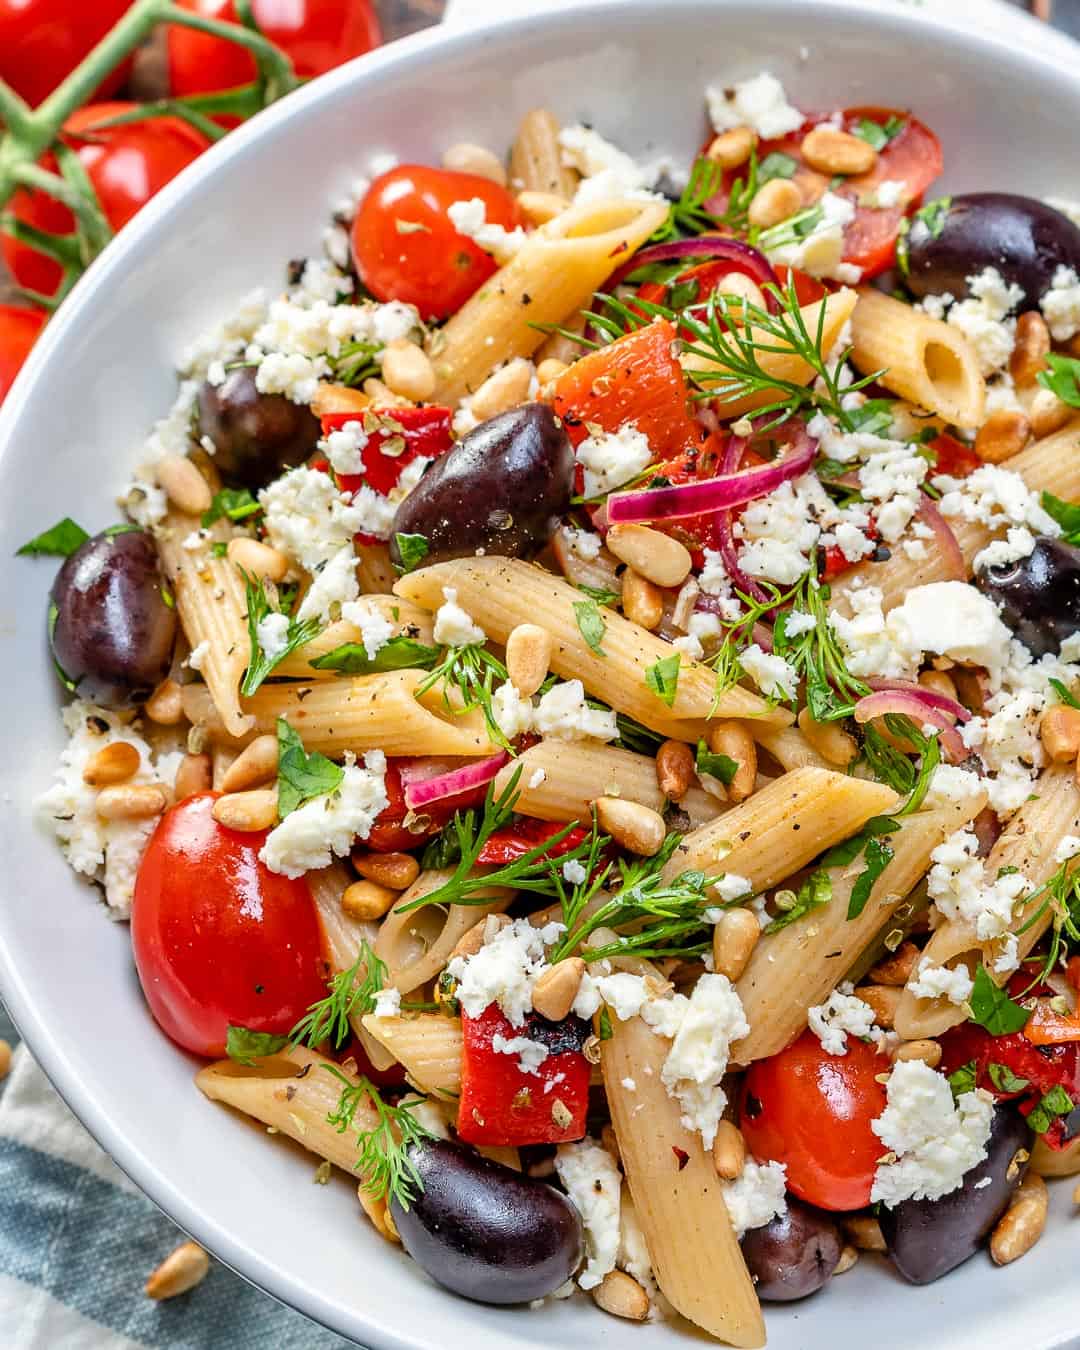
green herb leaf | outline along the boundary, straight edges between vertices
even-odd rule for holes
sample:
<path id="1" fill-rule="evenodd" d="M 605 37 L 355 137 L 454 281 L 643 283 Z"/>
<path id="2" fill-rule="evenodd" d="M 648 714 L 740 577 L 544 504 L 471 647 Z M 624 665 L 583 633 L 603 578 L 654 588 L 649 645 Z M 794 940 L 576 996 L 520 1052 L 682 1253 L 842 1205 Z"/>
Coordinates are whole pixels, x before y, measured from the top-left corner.
<path id="1" fill-rule="evenodd" d="M 932 240 L 941 236 L 952 204 L 952 196 L 943 196 L 927 203 L 910 217 L 905 217 L 901 224 L 896 246 L 896 256 L 899 267 L 904 276 L 909 275 L 909 244 L 910 234 L 916 223 L 924 227 Z"/>
<path id="2" fill-rule="evenodd" d="M 713 776 L 726 786 L 730 784 L 740 768 L 738 762 L 725 755 L 710 752 L 704 740 L 699 740 L 696 751 L 695 764 L 696 771 L 700 774 L 707 774 Z"/>
<path id="3" fill-rule="evenodd" d="M 721 189 L 724 169 L 718 163 L 700 155 L 692 167 L 687 184 L 677 201 L 671 205 L 666 221 L 650 236 L 650 242 L 661 242 L 681 236 L 696 236 L 716 228 L 717 220 L 706 208 L 706 204 Z"/>
<path id="4" fill-rule="evenodd" d="M 864 140 L 879 152 L 906 126 L 905 119 L 892 115 L 884 125 L 867 118 L 861 118 L 853 130 L 853 134 Z"/>
<path id="5" fill-rule="evenodd" d="M 253 1066 L 257 1058 L 275 1054 L 288 1044 L 288 1037 L 274 1034 L 255 1031 L 241 1026 L 229 1025 L 227 1029 L 226 1053 L 229 1058 L 241 1064 Z"/>
<path id="6" fill-rule="evenodd" d="M 765 936 L 779 931 L 805 916 L 813 910 L 829 903 L 832 897 L 832 881 L 825 867 L 819 867 L 807 877 L 800 886 L 792 906 L 772 920 L 762 931 Z"/>
<path id="7" fill-rule="evenodd" d="M 1007 1093 L 1019 1093 L 1029 1085 L 1029 1079 L 1017 1076 L 1007 1065 L 991 1061 L 988 1065 L 988 1074 L 995 1089 L 1000 1092 Z"/>
<path id="8" fill-rule="evenodd" d="M 848 410 L 854 430 L 870 434 L 885 435 L 891 431 L 895 401 L 887 398 L 868 399 L 862 406 Z M 843 466 L 843 472 L 851 472 L 852 465 L 847 464 Z"/>
<path id="9" fill-rule="evenodd" d="M 646 669 L 645 678 L 646 687 L 659 698 L 669 708 L 673 707 L 677 692 L 681 655 L 678 651 L 671 656 L 662 658 Z"/>
<path id="10" fill-rule="evenodd" d="M 344 770 L 319 752 L 307 755 L 300 737 L 284 718 L 277 719 L 278 751 L 278 815 L 283 819 L 305 802 L 336 790 L 343 780 Z"/>
<path id="11" fill-rule="evenodd" d="M 598 1040 L 603 1041 L 610 1040 L 613 1035 L 613 1031 L 609 1011 L 606 1005 L 602 1005 L 598 1018 Z"/>
<path id="12" fill-rule="evenodd" d="M 1057 694 L 1060 701 L 1067 706 L 1080 710 L 1080 702 L 1076 698 L 1065 686 L 1058 678 L 1050 678 L 1048 682 Z"/>
<path id="13" fill-rule="evenodd" d="M 578 628 L 587 645 L 599 656 L 607 656 L 601 645 L 607 626 L 600 612 L 596 601 L 592 599 L 582 601 L 573 603 L 573 610 Z"/>
<path id="14" fill-rule="evenodd" d="M 579 583 L 576 588 L 601 605 L 610 606 L 617 604 L 620 598 L 619 593 L 611 589 L 594 587 Z"/>
<path id="15" fill-rule="evenodd" d="M 1068 406 L 1080 409 L 1080 359 L 1049 353 L 1046 359 L 1050 369 L 1038 371 L 1037 379 L 1040 384 L 1054 393 Z"/>
<path id="16" fill-rule="evenodd" d="M 290 1032 L 287 1043 L 294 1045 L 302 1044 L 315 1048 L 328 1040 L 336 1050 L 343 1046 L 351 1034 L 350 1018 L 374 1011 L 376 996 L 385 985 L 387 967 L 375 954 L 367 942 L 362 940 L 357 959 L 349 969 L 338 973 L 329 982 L 329 993 L 322 999 L 312 1004 Z"/>
<path id="17" fill-rule="evenodd" d="M 438 659 L 440 649 L 421 643 L 410 637 L 399 635 L 391 639 L 378 650 L 374 658 L 369 658 L 363 643 L 344 643 L 310 662 L 314 669 L 328 669 L 351 675 L 393 671 L 409 668 L 431 669 Z"/>
<path id="18" fill-rule="evenodd" d="M 1007 1035 L 1021 1030 L 1026 1024 L 1030 1016 L 1030 1012 L 1013 1001 L 1004 990 L 999 988 L 990 977 L 984 966 L 980 965 L 975 973 L 970 1003 L 973 1021 L 982 1026 L 993 1035 Z"/>
<path id="19" fill-rule="evenodd" d="M 875 836 L 868 840 L 864 855 L 866 867 L 856 880 L 850 896 L 847 917 L 849 921 L 860 916 L 870 896 L 873 886 L 894 856 L 892 848 L 881 839 Z"/>
<path id="20" fill-rule="evenodd" d="M 513 749 L 494 716 L 493 697 L 495 680 L 507 681 L 506 666 L 480 643 L 458 647 L 445 647 L 441 658 L 428 675 L 417 687 L 414 696 L 419 699 L 437 684 L 442 684 L 445 708 L 456 716 L 479 707 L 482 712 L 489 737 L 497 744 L 513 753 Z M 456 690 L 459 697 L 456 702 L 451 702 L 450 689 Z"/>
<path id="21" fill-rule="evenodd" d="M 262 508 L 248 488 L 225 488 L 214 494 L 210 508 L 201 516 L 201 524 L 205 529 L 224 517 L 236 523 L 261 512 Z"/>
<path id="22" fill-rule="evenodd" d="M 377 1200 L 385 1199 L 396 1202 L 405 1212 L 424 1188 L 420 1174 L 411 1152 L 418 1144 L 436 1137 L 412 1114 L 419 1101 L 404 1101 L 395 1106 L 385 1103 L 374 1085 L 365 1077 L 354 1083 L 335 1065 L 321 1065 L 344 1085 L 337 1106 L 326 1118 L 341 1133 L 354 1129 L 357 1139 L 358 1157 L 355 1167 L 364 1174 L 363 1190 Z M 364 1130 L 356 1123 L 356 1115 L 365 1097 L 376 1111 L 376 1122 L 370 1130 Z"/>
<path id="23" fill-rule="evenodd" d="M 1059 1084 L 1046 1093 L 1027 1117 L 1027 1123 L 1036 1134 L 1045 1134 L 1056 1118 L 1071 1113 L 1075 1104 L 1064 1087 Z"/>
<path id="24" fill-rule="evenodd" d="M 401 561 L 400 567 L 405 574 L 417 568 L 428 555 L 430 551 L 428 540 L 423 534 L 417 534 L 395 533 L 394 539 Z"/>
<path id="25" fill-rule="evenodd" d="M 792 157 L 781 152 L 775 152 L 768 153 L 758 166 L 758 183 L 759 187 L 776 178 L 791 179 L 794 175 L 798 166 L 797 161 Z"/>
<path id="26" fill-rule="evenodd" d="M 274 656 L 269 656 L 260 645 L 258 631 L 259 624 L 274 611 L 268 601 L 265 581 L 250 576 L 239 568 L 245 580 L 247 619 L 250 648 L 249 664 L 240 688 L 241 695 L 248 697 L 255 693 L 267 677 L 289 654 L 315 637 L 320 631 L 320 621 L 314 618 L 301 622 L 290 616 L 286 632 L 284 648 Z"/>
<path id="27" fill-rule="evenodd" d="M 954 1099 L 968 1092 L 974 1091 L 977 1085 L 978 1075 L 977 1061 L 973 1059 L 959 1067 L 948 1075 L 948 1080 Z"/>
<path id="28" fill-rule="evenodd" d="M 1065 541 L 1074 545 L 1080 543 L 1080 504 L 1069 503 L 1044 490 L 1041 495 L 1041 506 L 1061 526 Z"/>
<path id="29" fill-rule="evenodd" d="M 65 517 L 52 527 L 29 541 L 17 550 L 17 556 L 35 556 L 44 555 L 62 557 L 68 557 L 73 553 L 91 536 L 69 517 Z"/>

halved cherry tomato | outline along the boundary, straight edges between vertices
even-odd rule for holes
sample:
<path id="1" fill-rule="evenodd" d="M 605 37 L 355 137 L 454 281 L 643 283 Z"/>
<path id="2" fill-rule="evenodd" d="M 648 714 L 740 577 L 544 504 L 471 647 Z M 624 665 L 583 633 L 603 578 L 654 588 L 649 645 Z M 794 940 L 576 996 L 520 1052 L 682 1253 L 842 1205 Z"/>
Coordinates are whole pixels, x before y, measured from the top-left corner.
<path id="1" fill-rule="evenodd" d="M 497 270 L 493 258 L 468 237 L 457 232 L 447 213 L 453 203 L 479 198 L 484 202 L 486 222 L 509 230 L 520 224 L 517 205 L 508 191 L 487 178 L 409 163 L 395 168 L 375 180 L 360 205 L 352 226 L 352 250 L 357 270 L 364 285 L 381 301 L 397 300 L 415 305 L 424 320 L 441 320 L 456 311 Z"/>
<path id="2" fill-rule="evenodd" d="M 286 1034 L 311 1004 L 325 996 L 325 964 L 322 958 L 320 927 L 307 883 L 272 873 L 257 857 L 268 832 L 238 832 L 220 825 L 211 815 L 216 794 L 206 793 L 188 798 L 167 812 L 156 827 L 140 864 L 134 892 L 131 929 L 136 969 L 151 1012 L 167 1035 L 193 1053 L 211 1058 L 223 1054 L 230 1023 L 266 1033 Z"/>
<path id="3" fill-rule="evenodd" d="M 0 0 L 0 77 L 33 106 L 37 106 L 51 93 L 118 21 L 130 6 L 133 0 Z M 105 97 L 120 87 L 131 68 L 130 57 L 106 78 L 96 92 L 96 97 Z"/>
<path id="4" fill-rule="evenodd" d="M 364 845 L 364 851 L 387 852 L 409 851 L 417 848 L 439 833 L 456 811 L 480 804 L 484 800 L 486 788 L 482 787 L 428 804 L 414 814 L 406 804 L 401 774 L 402 768 L 425 762 L 423 757 L 394 757 L 387 760 L 385 782 L 388 803 L 377 819 Z M 409 825 L 404 822 L 411 817 Z"/>
<path id="5" fill-rule="evenodd" d="M 934 473 L 961 478 L 969 475 L 983 463 L 970 447 L 948 433 L 943 432 L 928 443 L 928 448 L 934 452 L 936 459 Z"/>
<path id="6" fill-rule="evenodd" d="M 355 492 L 365 483 L 375 491 L 387 496 L 396 485 L 404 468 L 419 457 L 436 458 L 452 448 L 451 409 L 440 404 L 414 407 L 370 408 L 371 415 L 388 419 L 390 426 L 379 426 L 372 430 L 361 453 L 364 469 L 360 475 L 337 475 L 342 491 Z M 364 413 L 346 412 L 326 415 L 322 419 L 323 436 L 351 421 L 364 420 Z M 387 442 L 397 442 L 390 446 L 395 453 L 382 453 Z M 399 444 L 404 439 L 404 450 Z"/>
<path id="7" fill-rule="evenodd" d="M 63 138 L 76 152 L 92 183 L 110 227 L 118 232 L 161 188 L 197 158 L 211 144 L 205 136 L 176 117 L 159 117 L 94 131 L 95 125 L 138 106 L 130 103 L 117 102 L 88 105 L 76 111 L 65 123 Z M 59 264 L 31 246 L 2 233 L 0 240 L 4 259 L 19 285 L 50 296 L 59 288 L 63 273 Z M 42 192 L 19 189 L 12 198 L 8 208 L 17 220 L 50 233 L 65 235 L 74 231 L 74 219 L 68 208 Z M 54 157 L 48 153 L 41 162 L 52 171 L 56 168 Z"/>
<path id="8" fill-rule="evenodd" d="M 0 304 L 0 402 L 1 404 L 46 322 L 46 314 L 41 310 Z"/>
<path id="9" fill-rule="evenodd" d="M 529 818 L 519 818 L 491 835 L 482 848 L 477 859 L 478 863 L 503 865 L 515 861 L 565 829 L 565 825 Z M 545 856 L 558 857 L 568 853 L 589 838 L 589 831 L 576 826 L 566 837 L 548 849 Z"/>
<path id="10" fill-rule="evenodd" d="M 836 1057 L 826 1052 L 813 1032 L 807 1031 L 786 1049 L 752 1065 L 745 1078 L 741 1100 L 740 1125 L 750 1151 L 758 1161 L 777 1161 L 787 1165 L 787 1189 L 814 1206 L 833 1211 L 857 1210 L 868 1204 L 877 1163 L 884 1150 L 870 1123 L 882 1114 L 887 1102 L 885 1088 L 876 1078 L 889 1070 L 889 1059 L 870 1045 L 849 1036 L 847 1053 Z"/>

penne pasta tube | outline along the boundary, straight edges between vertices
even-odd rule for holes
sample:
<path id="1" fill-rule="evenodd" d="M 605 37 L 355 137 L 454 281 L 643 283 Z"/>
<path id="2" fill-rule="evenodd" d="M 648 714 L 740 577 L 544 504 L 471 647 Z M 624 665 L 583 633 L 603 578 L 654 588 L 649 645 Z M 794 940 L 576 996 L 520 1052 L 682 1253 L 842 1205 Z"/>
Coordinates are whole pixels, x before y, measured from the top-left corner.
<path id="1" fill-rule="evenodd" d="M 362 632 L 356 624 L 339 619 L 328 626 L 309 642 L 291 652 L 274 668 L 273 675 L 307 680 L 339 678 L 341 673 L 332 669 L 316 670 L 310 662 L 345 644 L 363 644 Z M 433 620 L 429 612 L 394 595 L 365 595 L 360 601 L 395 627 L 392 636 L 407 636 L 424 645 L 431 645 L 433 640 Z"/>
<path id="2" fill-rule="evenodd" d="M 545 339 L 541 325 L 555 323 L 587 305 L 613 271 L 651 235 L 667 216 L 667 203 L 636 200 L 605 200 L 571 207 L 529 235 L 517 254 L 493 276 L 435 334 L 428 349 L 437 374 L 436 400 L 452 405 L 477 389 L 500 362 L 532 355 Z"/>
<path id="3" fill-rule="evenodd" d="M 765 1330 L 760 1307 L 725 1205 L 722 1185 L 710 1155 L 705 1152 L 700 1134 L 689 1132 L 681 1122 L 682 1109 L 662 1085 L 661 1070 L 671 1044 L 636 1017 L 623 1021 L 612 1017 L 612 1036 L 601 1044 L 601 1062 L 607 1098 L 622 1164 L 657 1283 L 676 1310 L 693 1323 L 730 1346 L 753 1347 L 765 1345 Z"/>
<path id="4" fill-rule="evenodd" d="M 751 722 L 747 725 L 757 743 L 764 749 L 787 771 L 808 766 L 829 769 L 836 768 L 814 749 L 801 730 L 795 725 L 779 728 L 767 728 Z"/>
<path id="5" fill-rule="evenodd" d="M 510 165 L 510 182 L 514 191 L 528 191 L 555 194 L 569 201 L 574 196 L 579 178 L 577 171 L 564 163 L 559 138 L 560 124 L 554 114 L 546 108 L 538 108 L 524 114 L 511 150 Z"/>
<path id="6" fill-rule="evenodd" d="M 592 649 L 581 634 L 573 607 L 582 596 L 570 583 L 526 562 L 498 557 L 472 557 L 428 566 L 398 579 L 394 591 L 434 611 L 443 603 L 444 587 L 456 588 L 458 602 L 494 641 L 504 644 L 513 628 L 525 622 L 541 625 L 553 637 L 552 671 L 567 679 L 580 678 L 588 692 L 659 733 L 695 742 L 704 732 L 705 720 L 712 716 L 756 719 L 776 727 L 790 723 L 791 714 L 771 707 L 759 696 L 738 686 L 717 694 L 715 673 L 702 664 L 682 658 L 674 698 L 670 707 L 645 683 L 650 668 L 679 654 L 669 644 L 611 610 L 602 610 L 606 627 L 601 644 L 603 656 Z"/>
<path id="7" fill-rule="evenodd" d="M 422 1013 L 414 1015 L 380 1018 L 370 1014 L 364 1017 L 363 1024 L 368 1034 L 382 1045 L 405 1070 L 410 1082 L 421 1091 L 453 1097 L 459 1093 L 461 1084 L 462 1031 L 460 1020 L 437 1013 Z"/>
<path id="8" fill-rule="evenodd" d="M 357 574 L 361 591 L 367 594 L 381 594 L 389 592 L 397 575 L 390 561 L 389 550 L 387 543 L 378 543 L 357 545 Z"/>

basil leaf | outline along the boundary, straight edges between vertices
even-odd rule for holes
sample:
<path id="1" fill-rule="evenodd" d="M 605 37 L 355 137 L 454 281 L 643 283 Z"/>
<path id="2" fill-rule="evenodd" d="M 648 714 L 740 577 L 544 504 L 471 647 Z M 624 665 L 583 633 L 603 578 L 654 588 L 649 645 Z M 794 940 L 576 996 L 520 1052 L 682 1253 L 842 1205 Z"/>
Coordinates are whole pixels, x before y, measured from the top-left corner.
<path id="1" fill-rule="evenodd" d="M 421 534 L 413 534 L 395 533 L 394 539 L 401 561 L 401 570 L 406 573 L 411 571 L 420 565 L 430 552 L 429 544 L 427 538 Z"/>
<path id="2" fill-rule="evenodd" d="M 868 840 L 864 855 L 866 867 L 856 880 L 850 896 L 847 917 L 849 921 L 859 917 L 865 907 L 875 883 L 894 856 L 892 848 L 876 836 Z"/>
<path id="3" fill-rule="evenodd" d="M 1015 1093 L 1020 1092 L 1029 1085 L 1030 1080 L 1016 1075 L 1007 1065 L 991 1061 L 988 1065 L 988 1074 L 992 1084 L 997 1091 L 1005 1093 Z"/>
<path id="4" fill-rule="evenodd" d="M 1051 1126 L 1055 1119 L 1071 1112 L 1075 1104 L 1065 1089 L 1060 1085 L 1056 1085 L 1042 1097 L 1040 1101 L 1027 1116 L 1027 1122 L 1036 1134 L 1044 1134 Z"/>
<path id="5" fill-rule="evenodd" d="M 1065 541 L 1071 544 L 1080 543 L 1080 504 L 1069 503 L 1044 490 L 1041 495 L 1041 506 L 1061 526 Z"/>
<path id="6" fill-rule="evenodd" d="M 87 532 L 69 517 L 65 517 L 52 527 L 29 541 L 17 550 L 17 556 L 46 556 L 68 557 L 90 538 Z"/>
<path id="7" fill-rule="evenodd" d="M 245 578 L 247 619 L 250 648 L 249 664 L 240 687 L 241 696 L 250 697 L 279 664 L 296 649 L 315 637 L 320 631 L 319 620 L 314 618 L 299 623 L 294 617 L 289 617 L 284 648 L 271 657 L 261 647 L 258 631 L 259 624 L 273 612 L 268 601 L 264 583 L 239 569 Z M 284 593 L 279 590 L 279 603 Z"/>
<path id="8" fill-rule="evenodd" d="M 378 650 L 374 658 L 369 658 L 363 643 L 345 643 L 313 659 L 309 664 L 315 669 L 328 669 L 351 675 L 394 671 L 408 668 L 431 669 L 438 660 L 440 650 L 399 634 Z"/>
<path id="9" fill-rule="evenodd" d="M 853 430 L 871 434 L 884 435 L 892 428 L 894 401 L 888 398 L 869 399 L 862 407 L 849 410 L 848 415 L 852 423 Z M 851 472 L 852 466 L 848 464 L 843 466 L 842 472 Z"/>
<path id="10" fill-rule="evenodd" d="M 789 155 L 775 151 L 766 155 L 758 166 L 758 187 L 773 179 L 779 178 L 788 179 L 792 178 L 798 167 L 797 161 Z"/>
<path id="11" fill-rule="evenodd" d="M 225 488 L 214 494 L 210 508 L 201 516 L 201 524 L 205 529 L 220 519 L 225 518 L 235 522 L 245 519 L 261 512 L 262 508 L 248 488 Z"/>
<path id="12" fill-rule="evenodd" d="M 707 774 L 716 778 L 726 786 L 731 783 L 739 768 L 739 763 L 726 755 L 710 752 L 705 741 L 700 739 L 697 746 L 695 768 L 699 774 Z"/>
<path id="13" fill-rule="evenodd" d="M 993 1035 L 1007 1035 L 1021 1030 L 1030 1018 L 1030 1012 L 1016 1003 L 992 981 L 984 966 L 980 965 L 976 971 L 970 1001 L 973 1021 L 982 1026 Z"/>
<path id="14" fill-rule="evenodd" d="M 1050 369 L 1038 371 L 1037 379 L 1040 384 L 1054 393 L 1068 406 L 1080 409 L 1080 359 L 1049 353 L 1046 359 Z"/>
<path id="15" fill-rule="evenodd" d="M 867 118 L 861 118 L 858 123 L 853 129 L 853 134 L 870 144 L 875 150 L 880 151 L 905 127 L 905 120 L 892 115 L 884 125 Z"/>
<path id="16" fill-rule="evenodd" d="M 288 1041 L 286 1036 L 254 1031 L 241 1026 L 229 1025 L 227 1029 L 226 1053 L 229 1058 L 243 1065 L 254 1066 L 257 1058 L 274 1054 L 284 1048 Z"/>
<path id="17" fill-rule="evenodd" d="M 953 1094 L 954 1098 L 976 1089 L 978 1073 L 977 1068 L 977 1061 L 973 1059 L 950 1073 L 947 1079 Z"/>
<path id="18" fill-rule="evenodd" d="M 617 603 L 620 597 L 618 592 L 605 588 L 593 587 L 579 583 L 576 588 L 601 605 L 611 606 Z"/>
<path id="19" fill-rule="evenodd" d="M 578 628 L 583 638 L 592 651 L 602 657 L 606 656 L 601 644 L 605 634 L 607 625 L 600 613 L 596 600 L 589 599 L 573 603 L 573 609 Z"/>
<path id="20" fill-rule="evenodd" d="M 343 780 L 344 770 L 320 753 L 306 754 L 300 737 L 282 717 L 277 720 L 278 748 L 278 815 L 282 820 L 306 801 L 336 790 Z"/>
<path id="21" fill-rule="evenodd" d="M 681 654 L 677 653 L 669 657 L 662 658 L 646 670 L 645 679 L 646 687 L 665 703 L 669 708 L 673 707 L 677 691 Z"/>

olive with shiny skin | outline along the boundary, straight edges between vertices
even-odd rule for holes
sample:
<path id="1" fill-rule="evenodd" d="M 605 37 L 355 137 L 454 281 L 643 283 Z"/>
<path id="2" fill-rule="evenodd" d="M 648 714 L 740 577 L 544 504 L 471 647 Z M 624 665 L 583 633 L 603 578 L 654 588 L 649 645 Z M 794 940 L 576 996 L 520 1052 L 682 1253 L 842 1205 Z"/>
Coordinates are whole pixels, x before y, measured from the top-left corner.
<path id="1" fill-rule="evenodd" d="M 982 568 L 974 579 L 980 590 L 999 605 L 1002 620 L 1036 657 L 1058 651 L 1063 641 L 1080 630 L 1080 549 L 1059 539 L 1039 536 L 1030 555 L 1010 563 Z"/>
<path id="2" fill-rule="evenodd" d="M 584 1253 L 583 1225 L 577 1209 L 559 1190 L 486 1158 L 455 1142 L 436 1140 L 413 1145 L 409 1155 L 418 1171 L 423 1187 L 407 1211 L 393 1198 L 389 1208 L 405 1249 L 434 1280 L 466 1298 L 489 1304 L 515 1304 L 545 1297 L 563 1285 L 576 1271 Z"/>
<path id="3" fill-rule="evenodd" d="M 164 600 L 156 546 L 149 532 L 134 527 L 120 525 L 86 540 L 61 566 L 50 593 L 49 638 L 52 652 L 60 671 L 79 696 L 106 707 L 119 707 L 144 701 L 168 672 L 177 626 L 176 610 Z"/>
<path id="4" fill-rule="evenodd" d="M 793 1196 L 788 1196 L 786 1213 L 774 1218 L 764 1225 L 747 1231 L 741 1241 L 743 1255 L 761 1301 L 783 1302 L 798 1300 L 816 1292 L 828 1282 L 840 1258 L 843 1246 L 840 1230 L 833 1217 L 804 1203 Z"/>
<path id="5" fill-rule="evenodd" d="M 226 482 L 255 490 L 268 484 L 286 470 L 300 464 L 313 453 L 321 434 L 320 422 L 307 407 L 293 402 L 283 395 L 262 393 L 257 389 L 255 368 L 243 366 L 230 370 L 220 386 L 204 381 L 197 398 L 198 435 L 208 437 L 214 443 L 214 464 Z"/>
<path id="6" fill-rule="evenodd" d="M 1033 309 L 1050 286 L 1059 265 L 1080 270 L 1080 229 L 1065 215 L 1039 200 L 1016 194 L 985 192 L 953 197 L 938 230 L 932 230 L 916 217 L 907 236 L 908 287 L 918 297 L 951 293 L 957 300 L 969 296 L 968 279 L 991 267 L 997 270 L 1007 284 L 1019 284 L 1025 295 L 1019 309 Z"/>
<path id="7" fill-rule="evenodd" d="M 429 544 L 425 564 L 476 554 L 478 548 L 498 556 L 528 558 L 540 552 L 551 538 L 571 499 L 575 464 L 572 445 L 549 405 L 533 402 L 497 415 L 468 432 L 450 452 L 435 461 L 415 488 L 399 505 L 392 526 L 391 558 L 396 564 L 401 562 L 393 535 L 422 534 Z"/>
<path id="8" fill-rule="evenodd" d="M 961 1187 L 936 1200 L 907 1200 L 892 1208 L 883 1206 L 878 1220 L 893 1263 L 902 1276 L 914 1284 L 929 1284 L 968 1260 L 977 1251 L 1007 1207 L 1027 1168 L 1024 1154 L 1010 1177 L 1010 1167 L 1018 1150 L 1031 1150 L 1031 1130 L 1015 1106 L 1000 1103 L 995 1109 L 986 1159 L 965 1174 Z M 988 1176 L 991 1183 L 979 1186 Z"/>

